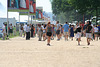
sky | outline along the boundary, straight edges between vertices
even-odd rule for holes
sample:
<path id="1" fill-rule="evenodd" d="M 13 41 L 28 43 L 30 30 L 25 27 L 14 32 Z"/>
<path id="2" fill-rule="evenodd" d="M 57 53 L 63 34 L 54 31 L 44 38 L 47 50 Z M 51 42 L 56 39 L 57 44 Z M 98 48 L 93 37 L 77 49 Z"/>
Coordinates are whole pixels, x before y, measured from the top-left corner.
<path id="1" fill-rule="evenodd" d="M 50 12 L 52 12 L 52 9 L 51 4 L 49 0 L 36 0 L 36 7 L 43 7 L 43 11 Z M 5 17 L 6 19 L 7 15 L 7 0 L 0 0 L 0 18 Z M 17 12 L 9 12 L 8 16 L 10 17 L 8 18 L 11 18 L 15 17 L 17 21 L 19 19 L 19 13 Z M 29 18 L 26 16 L 22 16 L 20 18 Z M 23 20 L 22 19 L 22 21 L 23 21 Z"/>
<path id="2" fill-rule="evenodd" d="M 50 12 L 52 12 L 52 7 L 50 1 L 51 0 L 36 0 L 36 3 L 37 7 L 42 6 L 43 7 L 43 11 Z"/>

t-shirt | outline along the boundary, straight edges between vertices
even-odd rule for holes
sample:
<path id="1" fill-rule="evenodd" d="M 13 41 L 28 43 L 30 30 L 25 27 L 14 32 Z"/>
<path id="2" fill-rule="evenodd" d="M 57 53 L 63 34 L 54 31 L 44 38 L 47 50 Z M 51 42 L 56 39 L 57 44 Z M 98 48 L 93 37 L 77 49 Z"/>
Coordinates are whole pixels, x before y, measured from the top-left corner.
<path id="1" fill-rule="evenodd" d="M 27 25 L 24 25 L 23 29 L 24 27 L 24 31 L 26 31 L 26 29 Z"/>
<path id="2" fill-rule="evenodd" d="M 26 32 L 30 32 L 30 27 L 28 25 L 26 28 Z"/>
<path id="3" fill-rule="evenodd" d="M 59 30 L 60 28 L 60 24 L 57 24 L 57 28 L 55 29 Z"/>
<path id="4" fill-rule="evenodd" d="M 52 32 L 52 27 L 51 26 L 49 27 L 48 25 L 47 30 L 47 32 Z"/>
<path id="5" fill-rule="evenodd" d="M 94 32 L 98 32 L 98 28 L 96 27 L 94 27 Z"/>
<path id="6" fill-rule="evenodd" d="M 92 32 L 91 29 L 92 31 L 92 26 L 90 25 L 89 24 L 86 28 L 86 33 L 92 33 Z"/>
<path id="7" fill-rule="evenodd" d="M 70 25 L 66 24 L 61 28 L 64 28 L 64 32 L 68 32 L 69 26 Z"/>
<path id="8" fill-rule="evenodd" d="M 78 26 L 77 28 L 77 32 L 81 32 L 82 27 Z"/>
<path id="9" fill-rule="evenodd" d="M 44 33 L 47 31 L 45 29 L 47 28 L 42 27 L 44 28 L 42 28 Z"/>
<path id="10" fill-rule="evenodd" d="M 42 27 L 38 27 L 38 31 L 41 32 L 43 32 Z"/>
<path id="11" fill-rule="evenodd" d="M 6 29 L 4 25 L 2 28 L 4 34 L 5 32 L 6 34 Z"/>
<path id="12" fill-rule="evenodd" d="M 10 29 L 13 29 L 13 26 L 10 26 Z"/>
<path id="13" fill-rule="evenodd" d="M 20 30 L 23 30 L 23 28 L 24 27 L 20 26 Z"/>

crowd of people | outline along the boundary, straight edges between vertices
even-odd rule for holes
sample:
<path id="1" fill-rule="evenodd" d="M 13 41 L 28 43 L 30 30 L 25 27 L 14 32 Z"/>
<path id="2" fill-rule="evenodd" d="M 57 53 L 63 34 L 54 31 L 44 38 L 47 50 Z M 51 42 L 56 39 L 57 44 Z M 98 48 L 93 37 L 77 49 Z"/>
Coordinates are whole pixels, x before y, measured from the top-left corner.
<path id="1" fill-rule="evenodd" d="M 16 26 L 12 26 L 12 25 L 11 23 L 8 27 L 8 35 L 12 36 L 12 35 L 16 36 Z M 2 31 L 3 35 L 2 38 L 4 41 L 7 35 L 7 24 L 3 24 Z"/>
<path id="2" fill-rule="evenodd" d="M 56 23 L 56 25 L 52 24 L 49 22 L 47 23 L 49 24 L 38 24 L 36 28 L 35 26 L 30 24 L 20 25 L 19 32 L 20 32 L 20 36 L 22 37 L 26 37 L 26 40 L 30 40 L 30 37 L 34 38 L 37 33 L 39 39 L 37 40 L 42 41 L 48 40 L 47 41 L 47 45 L 50 46 L 50 42 L 52 39 L 53 41 L 55 37 L 57 37 L 57 41 L 60 41 L 63 37 L 65 40 L 66 41 L 72 40 L 73 42 L 73 37 L 77 38 L 76 39 L 77 42 L 78 40 L 78 44 L 79 46 L 82 39 L 81 37 L 86 37 L 87 39 L 87 45 L 90 45 L 90 41 L 92 40 L 96 40 L 100 39 L 100 23 L 99 25 L 95 25 L 91 24 L 91 22 L 89 21 L 84 24 L 81 22 L 77 22 L 76 25 L 70 24 L 69 26 L 68 22 L 64 22 L 66 23 L 63 25 L 60 24 L 58 20 Z M 11 36 L 14 31 L 15 33 L 14 32 L 14 36 L 16 32 L 16 27 L 14 26 L 13 28 L 12 23 L 9 27 L 9 31 Z M 3 31 L 5 37 L 7 30 L 7 26 L 5 26 L 7 25 L 3 26 Z"/>
<path id="3" fill-rule="evenodd" d="M 77 38 L 76 39 L 77 42 L 78 40 L 78 45 L 80 45 L 81 39 L 82 41 L 81 37 L 86 37 L 87 39 L 87 45 L 90 45 L 90 41 L 93 40 L 98 40 L 98 37 L 100 40 L 100 25 L 96 26 L 98 25 L 92 25 L 90 21 L 86 22 L 84 23 L 86 24 L 84 24 L 80 22 L 78 23 L 77 21 L 76 25 L 70 24 L 72 25 L 67 24 L 69 23 L 67 22 L 63 25 L 60 24 L 58 20 L 56 24 L 57 25 L 51 24 L 49 21 L 48 24 L 38 24 L 36 30 L 37 30 L 37 34 L 39 39 L 37 40 L 42 41 L 48 40 L 47 41 L 47 45 L 50 46 L 50 42 L 52 39 L 53 41 L 55 37 L 57 37 L 57 41 L 61 41 L 59 40 L 63 38 L 66 40 L 64 41 L 72 40 L 73 42 L 73 37 Z M 23 26 L 23 30 L 22 31 L 24 30 L 24 38 L 26 33 L 26 40 L 30 40 L 30 37 L 34 37 L 34 36 L 36 32 L 35 33 L 35 29 L 34 25 L 30 25 L 28 24 Z M 22 34 L 21 35 L 22 37 Z"/>

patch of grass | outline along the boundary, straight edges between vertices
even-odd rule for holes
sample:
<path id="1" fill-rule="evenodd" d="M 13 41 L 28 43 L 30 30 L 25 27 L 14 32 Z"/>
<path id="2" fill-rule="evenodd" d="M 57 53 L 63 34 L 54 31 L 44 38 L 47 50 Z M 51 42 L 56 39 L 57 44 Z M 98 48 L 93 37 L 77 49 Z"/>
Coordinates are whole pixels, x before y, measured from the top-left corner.
<path id="1" fill-rule="evenodd" d="M 12 37 L 10 34 L 8 37 L 10 38 L 8 39 L 12 38 L 20 36 L 19 35 L 19 33 L 20 32 L 16 31 L 16 35 L 15 37 L 12 33 Z M 7 40 L 6 37 L 7 39 L 7 35 L 5 38 L 5 40 Z M 1 41 L 3 39 L 1 38 L 0 38 Z"/>

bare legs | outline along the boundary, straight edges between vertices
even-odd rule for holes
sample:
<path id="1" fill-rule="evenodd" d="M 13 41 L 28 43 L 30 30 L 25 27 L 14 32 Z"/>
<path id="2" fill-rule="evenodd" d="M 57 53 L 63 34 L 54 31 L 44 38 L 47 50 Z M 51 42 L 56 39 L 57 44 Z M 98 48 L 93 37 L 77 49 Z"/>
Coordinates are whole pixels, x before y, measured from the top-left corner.
<path id="1" fill-rule="evenodd" d="M 80 45 L 80 38 L 78 38 L 78 45 Z"/>
<path id="2" fill-rule="evenodd" d="M 87 38 L 87 42 L 89 46 L 90 44 L 91 39 L 89 38 Z"/>
<path id="3" fill-rule="evenodd" d="M 48 44 L 46 44 L 50 46 L 50 42 L 51 38 L 49 35 L 47 41 Z"/>

